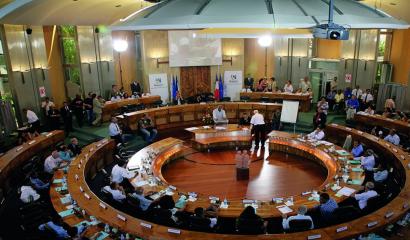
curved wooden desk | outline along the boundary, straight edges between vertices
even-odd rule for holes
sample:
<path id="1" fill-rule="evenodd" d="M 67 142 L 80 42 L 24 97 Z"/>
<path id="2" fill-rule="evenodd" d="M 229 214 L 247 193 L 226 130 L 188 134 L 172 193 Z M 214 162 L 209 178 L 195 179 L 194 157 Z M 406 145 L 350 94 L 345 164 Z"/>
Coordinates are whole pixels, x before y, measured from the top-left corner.
<path id="1" fill-rule="evenodd" d="M 402 192 L 384 207 L 371 214 L 346 223 L 319 229 L 296 233 L 250 236 L 226 234 L 217 234 L 180 230 L 179 234 L 170 233 L 168 227 L 162 226 L 131 217 L 131 216 L 104 204 L 88 187 L 85 178 L 92 176 L 94 171 L 100 167 L 110 157 L 109 153 L 114 147 L 113 141 L 104 140 L 87 146 L 81 155 L 73 161 L 67 177 L 68 187 L 72 197 L 87 213 L 96 217 L 102 221 L 125 232 L 149 239 L 155 238 L 168 239 L 281 239 L 306 239 L 310 236 L 316 235 L 323 239 L 339 239 L 350 238 L 377 230 L 397 220 L 405 214 L 408 210 L 410 195 L 410 184 L 407 180 L 409 172 L 405 167 L 410 157 L 405 155 L 403 151 L 392 146 L 383 141 L 374 141 L 374 145 L 394 156 L 391 160 L 397 168 L 397 172 L 404 174 Z M 155 156 L 151 166 L 156 176 L 160 176 L 161 166 L 171 159 L 176 158 L 188 149 L 181 140 L 169 138 L 146 147 L 137 153 L 131 161 L 139 162 L 146 161 L 148 156 Z M 273 135 L 270 143 L 287 152 L 290 147 L 300 150 L 304 153 L 305 143 L 293 142 L 293 146 L 281 145 L 282 141 L 289 142 L 289 140 L 284 141 L 286 136 Z M 372 136 L 352 130 L 344 129 L 344 127 L 337 127 L 340 133 L 356 134 L 373 142 Z M 275 214 L 274 205 L 266 204 L 268 213 L 258 209 L 258 214 L 268 216 Z M 236 215 L 243 209 L 242 203 L 238 206 L 238 210 L 235 214 L 235 205 L 233 201 L 227 210 L 231 211 Z M 209 205 L 209 199 L 201 203 L 201 196 L 193 205 Z M 322 153 L 329 156 L 328 164 L 332 164 L 331 155 Z M 302 204 L 299 200 L 295 198 L 295 205 Z M 322 154 L 318 147 L 314 151 L 318 154 Z M 375 222 L 374 226 L 368 227 L 368 223 Z M 129 168 L 136 167 L 130 163 Z M 148 224 L 148 228 L 140 224 Z M 392 212 L 390 217 L 385 216 Z M 347 230 L 337 231 L 342 228 Z M 329 131 L 334 131 L 328 127 Z M 343 136 L 339 134 L 338 138 Z M 303 196 L 297 198 L 303 199 Z"/>
<path id="2" fill-rule="evenodd" d="M 398 133 L 404 134 L 410 137 L 410 123 L 404 122 L 405 121 L 396 120 L 384 117 L 380 115 L 372 115 L 355 114 L 354 119 L 357 123 L 360 129 L 364 129 L 368 128 L 368 126 L 374 127 L 374 126 L 391 129 L 395 129 Z"/>
<path id="3" fill-rule="evenodd" d="M 237 123 L 242 113 L 246 111 L 249 115 L 253 110 L 257 110 L 261 113 L 265 115 L 265 120 L 269 122 L 272 118 L 272 115 L 276 109 L 281 109 L 282 104 L 266 103 L 253 103 L 231 102 L 222 102 L 218 103 L 196 104 L 188 104 L 165 107 L 147 109 L 121 115 L 117 117 L 122 124 L 132 131 L 138 131 L 138 121 L 144 113 L 148 114 L 154 122 L 158 129 L 165 129 L 179 127 L 187 127 L 196 126 L 202 124 L 202 118 L 207 109 L 209 109 L 212 116 L 212 110 L 216 108 L 218 105 L 222 105 L 225 110 L 230 123 Z"/>
<path id="4" fill-rule="evenodd" d="M 161 100 L 160 96 L 156 95 L 155 96 L 151 96 L 143 97 L 136 99 L 128 98 L 130 99 L 124 99 L 117 101 L 107 101 L 102 109 L 102 121 L 105 122 L 110 120 L 111 116 L 115 115 L 121 108 L 121 107 L 132 104 L 132 105 L 143 104 L 147 106 L 149 106 L 158 101 Z"/>
<path id="5" fill-rule="evenodd" d="M 40 157 L 43 157 L 50 153 L 51 153 L 52 147 L 59 142 L 63 141 L 65 136 L 63 131 L 58 130 L 47 133 L 46 136 L 42 134 L 31 141 L 15 147 L 11 149 L 2 156 L 0 158 L 0 186 L 6 194 L 10 188 L 15 186 L 10 186 L 10 181 L 12 177 L 12 173 L 18 168 L 22 167 L 26 162 L 36 155 L 40 154 Z"/>
<path id="6" fill-rule="evenodd" d="M 287 93 L 283 93 L 261 92 L 241 92 L 239 97 L 249 97 L 251 101 L 260 101 L 262 97 L 271 100 L 275 101 L 276 100 L 282 100 L 299 101 L 300 106 L 300 110 L 303 112 L 308 112 L 310 111 L 311 101 L 309 94 L 303 94 Z"/>

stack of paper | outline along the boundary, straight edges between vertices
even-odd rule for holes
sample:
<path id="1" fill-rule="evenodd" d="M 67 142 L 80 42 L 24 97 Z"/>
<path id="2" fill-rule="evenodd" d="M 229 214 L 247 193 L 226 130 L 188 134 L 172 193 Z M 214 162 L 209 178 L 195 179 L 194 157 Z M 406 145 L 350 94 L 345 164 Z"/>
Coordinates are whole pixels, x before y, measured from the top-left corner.
<path id="1" fill-rule="evenodd" d="M 348 187 L 344 187 L 338 191 L 337 194 L 337 195 L 341 195 L 346 196 L 348 197 L 352 195 L 356 190 Z"/>
<path id="2" fill-rule="evenodd" d="M 293 210 L 287 206 L 285 205 L 281 205 L 283 206 L 278 206 L 277 209 L 283 214 L 287 214 L 293 212 Z"/>

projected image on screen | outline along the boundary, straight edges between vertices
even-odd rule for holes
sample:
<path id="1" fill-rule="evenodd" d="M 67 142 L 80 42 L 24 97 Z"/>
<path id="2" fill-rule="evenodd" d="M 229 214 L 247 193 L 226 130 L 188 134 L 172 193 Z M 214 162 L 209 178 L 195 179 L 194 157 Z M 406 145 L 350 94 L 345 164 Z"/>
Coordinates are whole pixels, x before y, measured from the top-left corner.
<path id="1" fill-rule="evenodd" d="M 220 65 L 222 64 L 222 60 L 221 39 L 194 37 L 194 31 L 168 31 L 169 49 L 169 59 L 171 67 L 194 66 L 203 66 Z"/>

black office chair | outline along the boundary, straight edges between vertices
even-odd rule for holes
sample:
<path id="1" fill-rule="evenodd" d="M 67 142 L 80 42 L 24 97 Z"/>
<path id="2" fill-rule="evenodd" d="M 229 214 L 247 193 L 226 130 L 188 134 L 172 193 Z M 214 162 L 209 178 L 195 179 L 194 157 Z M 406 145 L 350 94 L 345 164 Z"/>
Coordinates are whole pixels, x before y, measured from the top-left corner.
<path id="1" fill-rule="evenodd" d="M 373 197 L 368 199 L 367 202 L 367 206 L 363 209 L 362 210 L 363 214 L 365 215 L 370 213 L 377 209 L 383 205 L 383 200 L 380 195 L 377 195 Z"/>
<path id="2" fill-rule="evenodd" d="M 270 101 L 268 97 L 261 97 L 260 100 L 260 102 L 265 103 L 271 102 Z"/>
<path id="3" fill-rule="evenodd" d="M 250 97 L 246 96 L 240 96 L 240 101 L 246 102 L 250 101 Z"/>
<path id="4" fill-rule="evenodd" d="M 312 221 L 307 219 L 297 219 L 293 220 L 290 220 L 289 223 L 289 229 L 285 231 L 287 232 L 296 232 L 309 230 L 311 227 Z"/>
<path id="5" fill-rule="evenodd" d="M 263 224 L 263 220 L 259 218 L 257 219 L 248 219 L 238 218 L 237 223 L 237 230 L 240 234 L 251 235 L 261 234 L 264 233 L 265 229 Z"/>
<path id="6" fill-rule="evenodd" d="M 163 101 L 162 100 L 158 100 L 154 102 L 153 105 L 155 107 L 159 107 L 163 106 L 162 103 L 163 105 Z"/>
<path id="7" fill-rule="evenodd" d="M 190 216 L 188 220 L 189 222 L 189 229 L 195 231 L 199 231 L 208 232 L 212 230 L 212 229 L 210 226 L 211 220 L 207 218 L 203 218 L 195 216 Z"/>
<path id="8" fill-rule="evenodd" d="M 223 97 L 222 100 L 222 102 L 230 102 L 231 100 L 231 98 L 229 97 Z"/>
<path id="9" fill-rule="evenodd" d="M 337 224 L 353 220 L 360 216 L 360 210 L 353 206 L 344 206 L 336 209 L 333 213 L 334 216 L 333 221 L 334 224 Z"/>

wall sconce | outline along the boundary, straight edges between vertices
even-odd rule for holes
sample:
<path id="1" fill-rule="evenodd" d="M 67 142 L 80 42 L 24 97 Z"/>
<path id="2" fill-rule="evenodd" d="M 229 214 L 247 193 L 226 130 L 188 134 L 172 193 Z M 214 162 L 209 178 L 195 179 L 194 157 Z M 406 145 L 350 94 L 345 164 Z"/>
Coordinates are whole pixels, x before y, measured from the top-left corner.
<path id="1" fill-rule="evenodd" d="M 233 64 L 233 56 L 223 56 L 222 62 L 224 62 L 222 63 L 226 62 L 230 63 L 231 67 Z"/>
<path id="2" fill-rule="evenodd" d="M 347 67 L 347 62 L 350 60 L 354 61 L 353 60 L 355 59 L 351 58 L 346 58 L 348 59 L 344 59 L 344 68 L 346 71 Z"/>
<path id="3" fill-rule="evenodd" d="M 367 64 L 368 60 L 365 60 L 364 71 L 368 70 L 367 69 Z"/>
<path id="4" fill-rule="evenodd" d="M 160 58 L 154 58 L 156 59 L 156 64 L 158 69 L 159 67 L 159 65 L 162 64 L 169 64 L 169 60 L 167 60 L 161 61 Z"/>

